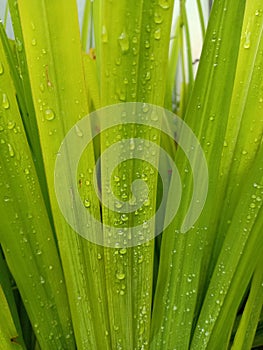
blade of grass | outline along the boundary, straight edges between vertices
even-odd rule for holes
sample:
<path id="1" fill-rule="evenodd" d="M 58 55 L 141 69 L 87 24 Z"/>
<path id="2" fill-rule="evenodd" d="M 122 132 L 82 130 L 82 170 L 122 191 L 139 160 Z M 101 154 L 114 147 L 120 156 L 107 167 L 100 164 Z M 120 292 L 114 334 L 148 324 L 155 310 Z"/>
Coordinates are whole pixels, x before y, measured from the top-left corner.
<path id="1" fill-rule="evenodd" d="M 0 59 L 3 69 L 0 77 L 1 83 L 0 94 L 2 101 L 0 108 L 1 118 L 0 165 L 1 181 L 0 193 L 1 197 L 0 203 L 1 221 L 0 239 L 8 266 L 17 284 L 39 341 L 44 350 L 53 346 L 74 348 L 74 344 L 67 298 L 61 266 L 56 247 L 38 182 L 30 150 L 27 142 L 16 99 L 16 94 L 9 71 L 8 63 L 3 50 L 2 41 L 0 41 Z"/>
<path id="2" fill-rule="evenodd" d="M 262 160 L 263 150 L 262 147 L 256 158 L 250 171 L 244 179 L 242 183 L 244 190 L 241 195 L 225 240 L 214 271 L 199 318 L 191 346 L 194 349 L 198 349 L 202 346 L 213 346 L 219 349 L 227 349 L 229 339 L 237 310 L 251 278 L 254 270 L 262 254 L 263 247 L 262 232 L 263 223 L 262 218 L 262 185 L 254 185 L 257 184 L 262 184 L 263 176 Z M 248 215 L 252 217 L 250 220 L 247 219 Z M 257 201 L 256 198 L 261 198 L 261 201 Z"/>
<path id="3" fill-rule="evenodd" d="M 8 304 L 13 321 L 18 334 L 17 338 L 18 342 L 19 343 L 25 347 L 23 339 L 22 332 L 17 309 L 13 292 L 10 279 L 11 279 L 11 276 L 5 260 L 2 251 L 2 249 L 0 249 L 0 284 L 5 295 L 6 300 Z"/>
<path id="4" fill-rule="evenodd" d="M 5 295 L 1 286 L 0 284 L 0 307 L 1 311 L 0 328 L 0 339 L 1 347 L 6 350 L 20 349 L 21 350 L 25 349 L 24 347 L 20 345 L 20 343 L 16 341 L 17 336 L 18 336 L 8 305 Z"/>
<path id="5" fill-rule="evenodd" d="M 67 132 L 76 122 L 88 113 L 88 109 L 83 69 L 81 47 L 76 4 L 74 0 L 69 0 L 66 5 L 62 0 L 54 2 L 41 1 L 33 4 L 28 0 L 18 2 L 22 30 L 27 61 L 30 68 L 29 73 L 41 144 L 52 210 L 69 297 L 73 323 L 78 349 L 95 348 L 109 349 L 111 340 L 108 335 L 107 314 L 104 280 L 103 251 L 100 247 L 90 243 L 73 231 L 66 222 L 59 209 L 54 188 L 54 169 L 56 157 L 61 143 Z M 79 165 L 77 182 L 85 184 L 92 181 L 92 175 L 88 171 L 94 164 L 92 146 L 88 154 L 82 157 Z M 86 197 L 91 201 L 90 209 L 100 217 L 98 202 L 91 186 L 83 186 L 79 190 L 84 203 Z M 59 181 L 68 187 L 73 187 L 66 173 Z M 73 211 L 75 222 L 81 225 L 83 219 L 78 212 Z M 97 234 L 91 223 L 88 230 Z M 77 136 L 81 137 L 82 132 L 76 128 Z M 69 150 L 67 155 L 69 163 L 71 155 Z"/>
<path id="6" fill-rule="evenodd" d="M 47 192 L 47 188 L 40 144 L 38 131 L 35 114 L 35 111 L 33 103 L 28 71 L 25 53 L 21 24 L 19 19 L 18 6 L 17 1 L 9 0 L 9 4 L 13 28 L 14 28 L 15 40 L 15 57 L 12 57 L 11 53 L 6 42 L 4 42 L 5 46 L 5 51 L 10 53 L 8 55 L 9 65 L 12 67 L 11 72 L 17 93 L 19 106 L 21 110 L 22 117 L 27 136 L 36 165 L 38 176 L 42 189 L 43 195 L 45 196 Z M 48 198 L 45 197 L 45 203 L 49 203 Z"/>
<path id="7" fill-rule="evenodd" d="M 164 78 L 166 74 L 173 1 L 162 1 L 158 2 L 140 1 L 135 4 L 125 0 L 114 3 L 109 1 L 103 2 L 101 7 L 100 28 L 101 37 L 96 42 L 96 50 L 98 44 L 101 57 L 100 66 L 101 97 L 103 106 L 120 102 L 138 101 L 160 105 L 164 105 L 165 83 Z M 140 349 L 148 346 L 151 310 L 151 297 L 153 265 L 153 241 L 139 247 L 129 248 L 125 252 L 118 249 L 104 249 L 107 257 L 106 264 L 107 294 L 108 293 L 110 320 L 113 337 L 111 346 L 116 347 Z M 129 186 L 136 177 L 148 179 L 147 183 L 152 192 L 149 198 L 150 206 L 145 208 L 137 215 L 127 215 L 122 217 L 121 213 L 115 212 L 110 212 L 107 208 L 103 208 L 103 221 L 114 225 L 115 221 L 121 223 L 121 229 L 126 229 L 125 234 L 129 237 L 129 226 L 141 224 L 148 219 L 155 210 L 155 196 L 157 185 L 157 178 L 150 175 L 150 169 L 133 159 L 129 164 L 123 163 L 116 171 L 116 180 L 113 186 L 113 192 L 128 199 L 130 195 L 128 190 Z M 139 135 L 144 138 L 145 150 L 147 146 L 147 141 L 153 138 L 155 132 L 141 128 L 142 134 L 133 127 L 123 126 L 121 132 L 117 127 L 111 129 L 109 135 L 101 137 L 102 153 L 108 145 L 123 137 L 131 139 Z M 107 180 L 102 176 L 102 194 L 103 202 L 107 202 L 106 184 Z M 107 174 L 107 168 L 111 162 L 111 159 L 102 164 L 102 174 Z M 151 164 L 158 168 L 158 154 L 152 160 Z M 120 151 L 117 158 L 122 159 L 126 151 Z M 156 141 L 158 145 L 159 136 L 157 132 Z M 124 193 L 119 191 L 126 187 Z M 154 231 L 154 226 L 148 229 Z M 149 108 L 144 105 L 145 111 Z M 98 32 L 94 37 L 99 37 Z M 116 19 L 115 13 L 119 13 Z"/>
<path id="8" fill-rule="evenodd" d="M 182 171 L 181 177 L 184 185 L 181 206 L 174 221 L 163 234 L 161 251 L 160 266 L 154 303 L 152 332 L 151 339 L 151 349 L 188 348 L 191 338 L 192 328 L 195 322 L 196 312 L 200 306 L 198 295 L 202 295 L 202 286 L 200 282 L 203 273 L 201 269 L 203 257 L 203 250 L 210 232 L 214 230 L 214 226 L 208 226 L 209 222 L 214 214 L 213 204 L 215 196 L 218 190 L 216 180 L 219 173 L 219 163 L 213 159 L 220 159 L 223 146 L 223 136 L 225 132 L 230 104 L 239 46 L 245 1 L 231 4 L 224 1 L 215 1 L 208 27 L 193 93 L 186 113 L 185 120 L 197 136 L 206 155 L 209 174 L 209 187 L 207 199 L 203 211 L 198 220 L 188 232 L 184 234 L 179 232 L 188 210 L 194 211 L 191 201 L 192 193 L 192 175 L 182 150 L 178 149 L 175 160 L 177 165 Z M 195 174 L 195 180 L 200 181 L 200 186 L 205 186 L 199 164 L 195 164 L 196 168 L 191 171 Z M 229 45 L 229 35 L 231 35 L 231 45 Z"/>
<path id="9" fill-rule="evenodd" d="M 218 223 L 218 229 L 222 232 L 222 236 L 217 234 L 211 239 L 214 245 L 214 249 L 212 257 L 209 263 L 211 272 L 216 261 L 227 230 L 233 213 L 234 207 L 230 208 L 227 203 L 235 198 L 235 203 L 239 201 L 240 188 L 238 179 L 243 177 L 250 168 L 254 161 L 254 155 L 256 154 L 261 142 L 263 133 L 262 100 L 263 77 L 262 70 L 263 62 L 261 52 L 263 49 L 263 40 L 262 36 L 263 26 L 263 19 L 258 14 L 263 11 L 262 1 L 255 1 L 246 5 L 246 8 L 242 33 L 242 37 L 235 81 L 234 85 L 227 129 L 224 142 L 225 146 L 223 150 L 219 181 L 219 184 L 222 189 L 215 202 L 215 210 L 219 212 L 225 219 Z M 247 46 L 247 37 L 252 33 L 249 49 Z"/>
<path id="10" fill-rule="evenodd" d="M 89 54 L 83 54 L 83 60 L 85 79 L 87 93 L 89 102 L 90 110 L 92 111 L 94 110 L 98 110 L 101 106 L 100 97 L 99 84 L 97 74 L 97 68 L 96 53 L 94 50 L 90 50 Z"/>
<path id="11" fill-rule="evenodd" d="M 199 14 L 201 29 L 202 33 L 202 37 L 204 40 L 205 36 L 205 31 L 206 31 L 204 18 L 203 11 L 202 7 L 201 0 L 197 0 L 198 14 Z"/>
<path id="12" fill-rule="evenodd" d="M 93 47 L 93 36 L 94 32 L 93 27 L 93 1 L 87 0 L 86 0 L 85 5 L 83 17 L 82 29 L 81 34 L 82 47 L 85 52 L 89 49 Z"/>
<path id="13" fill-rule="evenodd" d="M 263 302 L 263 281 L 262 258 L 255 270 L 251 285 L 251 289 L 249 295 L 245 308 L 243 312 L 239 326 L 236 334 L 234 340 L 232 347 L 233 350 L 242 349 L 252 349 L 253 342 L 257 327 Z"/>
<path id="14" fill-rule="evenodd" d="M 181 13 L 183 25 L 185 29 L 186 47 L 187 57 L 188 77 L 188 94 L 190 94 L 192 90 L 194 80 L 193 71 L 191 47 L 191 43 L 190 34 L 187 16 L 186 5 L 186 1 L 182 1 L 181 4 L 180 9 L 181 7 Z"/>
<path id="15" fill-rule="evenodd" d="M 179 16 L 176 21 L 176 23 L 173 30 L 172 31 L 171 38 L 172 42 L 170 52 L 168 65 L 167 76 L 166 96 L 165 99 L 165 108 L 169 109 L 170 110 L 174 110 L 177 102 L 176 100 L 176 96 L 172 96 L 175 95 L 174 89 L 176 81 L 176 74 L 179 57 L 180 46 L 179 43 L 180 20 Z"/>

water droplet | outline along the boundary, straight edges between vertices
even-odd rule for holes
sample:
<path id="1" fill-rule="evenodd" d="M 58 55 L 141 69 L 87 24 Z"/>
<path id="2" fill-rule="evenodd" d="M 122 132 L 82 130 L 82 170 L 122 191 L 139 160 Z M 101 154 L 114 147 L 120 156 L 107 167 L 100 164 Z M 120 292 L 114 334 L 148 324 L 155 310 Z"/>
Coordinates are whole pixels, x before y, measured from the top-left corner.
<path id="1" fill-rule="evenodd" d="M 163 19 L 160 13 L 159 12 L 155 12 L 154 15 L 154 22 L 157 24 L 159 24 L 163 22 Z"/>
<path id="2" fill-rule="evenodd" d="M 23 48 L 23 45 L 21 41 L 17 38 L 16 39 L 16 48 L 18 52 L 22 52 Z"/>
<path id="3" fill-rule="evenodd" d="M 101 33 L 102 41 L 103 43 L 107 43 L 108 41 L 108 37 L 107 30 L 105 25 L 103 25 L 102 28 L 102 35 Z"/>
<path id="4" fill-rule="evenodd" d="M 124 222 L 128 221 L 128 216 L 126 214 L 122 214 L 121 216 L 121 220 Z M 123 199 L 123 196 L 122 197 Z"/>
<path id="5" fill-rule="evenodd" d="M 143 226 L 144 229 L 147 229 L 149 225 L 147 221 L 144 221 L 142 226 Z"/>
<path id="6" fill-rule="evenodd" d="M 249 49 L 250 47 L 250 40 L 251 32 L 246 33 L 248 32 L 246 32 L 245 37 L 245 42 L 243 47 L 246 49 Z"/>
<path id="7" fill-rule="evenodd" d="M 102 258 L 102 256 L 99 252 L 97 255 L 98 260 L 101 260 Z"/>
<path id="8" fill-rule="evenodd" d="M 133 138 L 130 139 L 129 147 L 131 151 L 135 149 L 135 143 Z"/>
<path id="9" fill-rule="evenodd" d="M 118 67 L 121 63 L 121 58 L 119 57 L 115 59 L 115 62 Z"/>
<path id="10" fill-rule="evenodd" d="M 8 121 L 7 127 L 10 131 L 11 130 L 15 127 L 16 123 L 13 121 Z"/>
<path id="11" fill-rule="evenodd" d="M 41 83 L 39 87 L 41 92 L 44 92 L 45 88 L 43 83 Z"/>
<path id="12" fill-rule="evenodd" d="M 129 40 L 127 35 L 125 31 L 121 33 L 119 37 L 119 42 L 122 52 L 125 53 L 129 50 Z"/>
<path id="13" fill-rule="evenodd" d="M 48 109 L 44 111 L 45 115 L 45 119 L 49 121 L 51 121 L 55 118 L 55 114 L 53 110 L 52 109 Z"/>
<path id="14" fill-rule="evenodd" d="M 35 25 L 32 21 L 31 23 L 31 27 L 34 32 L 35 30 Z"/>
<path id="15" fill-rule="evenodd" d="M 124 92 L 122 90 L 119 95 L 119 97 L 120 101 L 121 101 L 125 102 L 126 100 L 126 96 Z"/>
<path id="16" fill-rule="evenodd" d="M 77 136 L 82 137 L 83 136 L 83 132 L 81 130 L 78 126 L 77 124 L 75 127 L 75 129 Z"/>
<path id="17" fill-rule="evenodd" d="M 117 272 L 116 274 L 116 278 L 119 280 L 123 280 L 125 278 L 125 274 L 122 272 Z"/>
<path id="18" fill-rule="evenodd" d="M 154 33 L 154 37 L 156 40 L 160 40 L 161 36 L 161 29 L 159 28 L 157 29 L 156 29 Z"/>
<path id="19" fill-rule="evenodd" d="M 123 248 L 122 249 L 121 248 L 119 252 L 121 255 L 125 255 L 127 253 L 127 249 Z"/>
<path id="20" fill-rule="evenodd" d="M 6 196 L 4 196 L 4 202 L 9 202 L 10 201 L 10 197 Z"/>
<path id="21" fill-rule="evenodd" d="M 150 71 L 147 71 L 145 75 L 145 80 L 147 80 L 147 81 L 151 79 L 151 75 Z"/>
<path id="22" fill-rule="evenodd" d="M 145 203 L 143 203 L 145 207 L 151 206 L 150 205 L 150 199 L 148 198 L 143 202 Z"/>
<path id="23" fill-rule="evenodd" d="M 158 113 L 155 111 L 154 110 L 151 114 L 151 117 L 150 117 L 152 121 L 158 121 L 159 117 L 158 118 Z"/>
<path id="24" fill-rule="evenodd" d="M 8 143 L 8 149 L 10 157 L 14 157 L 14 150 L 12 146 L 10 146 L 12 145 Z"/>
<path id="25" fill-rule="evenodd" d="M 122 208 L 123 204 L 121 202 L 117 201 L 116 203 L 115 201 L 115 205 L 116 209 L 118 209 Z"/>
<path id="26" fill-rule="evenodd" d="M 150 48 L 150 44 L 149 40 L 146 40 L 145 43 L 145 48 L 148 48 L 146 49 Z"/>
<path id="27" fill-rule="evenodd" d="M 36 46 L 37 42 L 35 38 L 33 38 L 31 42 L 32 46 Z"/>
<path id="28" fill-rule="evenodd" d="M 29 175 L 30 172 L 28 168 L 25 168 L 24 171 L 25 174 L 28 175 Z"/>
<path id="29" fill-rule="evenodd" d="M 85 199 L 84 201 L 84 205 L 87 209 L 88 208 L 91 206 L 91 202 L 89 200 Z"/>
<path id="30" fill-rule="evenodd" d="M 142 110 L 145 114 L 146 113 L 149 111 L 149 105 L 147 103 L 143 103 Z"/>
<path id="31" fill-rule="evenodd" d="M 120 177 L 118 176 L 114 176 L 114 180 L 115 182 L 119 182 L 120 181 Z"/>
<path id="32" fill-rule="evenodd" d="M 168 1 L 169 0 L 159 0 L 159 6 L 164 9 L 169 9 L 170 5 Z"/>
<path id="33" fill-rule="evenodd" d="M 4 109 L 8 109 L 10 106 L 8 98 L 6 94 L 4 92 L 2 95 L 2 106 Z"/>
<path id="34" fill-rule="evenodd" d="M 0 61 L 0 74 L 1 76 L 4 72 L 4 67 L 2 63 Z"/>
<path id="35" fill-rule="evenodd" d="M 251 209 L 254 209 L 256 207 L 255 203 L 251 203 L 250 206 Z"/>
<path id="36" fill-rule="evenodd" d="M 148 32 L 148 34 L 151 30 L 151 28 L 149 24 L 147 25 L 146 26 L 146 32 Z"/>
<path id="37" fill-rule="evenodd" d="M 142 335 L 143 334 L 145 329 L 143 324 L 142 323 L 139 329 L 139 335 Z"/>
<path id="38" fill-rule="evenodd" d="M 45 284 L 45 280 L 41 275 L 40 277 L 40 282 L 41 284 Z"/>

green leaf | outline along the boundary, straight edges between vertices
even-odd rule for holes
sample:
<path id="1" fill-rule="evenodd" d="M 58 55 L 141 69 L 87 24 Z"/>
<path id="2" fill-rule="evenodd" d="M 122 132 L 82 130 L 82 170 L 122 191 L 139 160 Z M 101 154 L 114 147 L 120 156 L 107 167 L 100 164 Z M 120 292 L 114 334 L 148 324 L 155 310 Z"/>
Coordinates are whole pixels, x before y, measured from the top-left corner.
<path id="1" fill-rule="evenodd" d="M 2 70 L 0 77 L 1 85 L 0 91 L 1 101 L 0 111 L 1 115 L 0 154 L 0 172 L 1 176 L 0 197 L 0 211 L 2 220 L 0 234 L 0 239 L 8 266 L 17 284 L 39 341 L 44 350 L 54 346 L 74 346 L 69 309 L 62 270 L 56 246 L 38 181 L 33 160 L 31 154 L 20 115 L 15 92 L 6 57 L 3 50 L 2 41 L 0 41 L 0 59 Z M 34 292 L 35 297 L 31 299 Z"/>
<path id="2" fill-rule="evenodd" d="M 146 113 L 149 109 L 147 102 L 162 106 L 164 102 L 167 68 L 170 31 L 173 7 L 173 1 L 139 1 L 135 4 L 129 1 L 124 0 L 116 2 L 106 1 L 102 2 L 100 15 L 95 11 L 97 19 L 101 26 L 95 34 L 96 42 L 96 49 L 100 57 L 98 68 L 100 73 L 100 86 L 102 106 L 123 102 L 145 102 L 144 108 Z M 125 254 L 119 249 L 105 248 L 105 264 L 108 300 L 109 314 L 113 348 L 129 348 L 140 349 L 148 346 L 149 339 L 152 298 L 152 279 L 153 273 L 154 241 L 138 246 L 125 249 Z M 122 216 L 118 211 L 114 212 L 109 210 L 106 205 L 102 207 L 103 222 L 114 227 L 117 223 L 127 239 L 131 234 L 131 227 L 141 224 L 155 213 L 157 184 L 157 176 L 152 176 L 145 163 L 133 159 L 129 162 L 123 161 L 115 170 L 112 181 L 112 191 L 122 200 L 131 198 L 130 185 L 136 178 L 147 179 L 147 185 L 150 190 L 149 201 L 150 205 L 140 211 Z M 101 154 L 112 144 L 123 138 L 128 139 L 139 137 L 144 139 L 142 154 L 146 149 L 155 134 L 155 142 L 159 144 L 160 134 L 154 130 L 150 131 L 147 127 L 137 127 L 133 125 L 124 125 L 111 128 L 108 134 L 101 134 Z M 108 203 L 107 186 L 108 179 L 106 177 L 113 159 L 125 159 L 126 149 L 120 149 L 101 164 L 102 178 L 102 203 Z M 158 153 L 148 161 L 152 165 L 158 167 Z M 154 225 L 148 228 L 153 238 Z M 105 240 L 111 232 L 105 230 Z M 122 188 L 126 188 L 124 192 L 120 192 Z"/>
<path id="3" fill-rule="evenodd" d="M 1 347 L 6 350 L 20 349 L 24 349 L 16 340 L 18 336 L 8 305 L 5 295 L 1 286 L 0 284 L 0 306 L 1 310 L 0 329 L 0 339 Z"/>
<path id="4" fill-rule="evenodd" d="M 240 349 L 248 349 L 252 348 L 252 346 L 258 323 L 261 310 L 261 306 L 263 305 L 263 278 L 262 263 L 262 259 L 261 259 L 254 273 L 251 285 L 250 293 L 243 312 L 241 319 L 232 347 L 233 350 Z"/>
<path id="5" fill-rule="evenodd" d="M 62 0 L 50 3 L 43 0 L 34 4 L 29 0 L 21 0 L 18 4 L 27 62 L 30 68 L 29 74 L 45 169 L 54 223 L 68 292 L 74 330 L 77 343 L 79 349 L 94 348 L 110 349 L 110 338 L 108 334 L 107 306 L 105 294 L 106 290 L 104 284 L 105 278 L 103 265 L 99 261 L 98 256 L 103 256 L 102 248 L 88 242 L 73 230 L 62 215 L 58 204 L 54 186 L 54 178 L 55 162 L 60 145 L 67 133 L 79 119 L 88 114 L 86 87 L 83 72 L 83 60 L 81 48 L 76 5 L 75 1 L 71 0 L 66 3 Z M 84 184 L 88 181 L 92 181 L 92 175 L 88 171 L 94 164 L 93 147 L 81 159 L 78 176 L 74 181 Z M 95 215 L 100 216 L 98 202 L 94 193 L 85 185 L 80 188 L 80 194 L 83 199 L 88 198 L 91 202 L 91 209 Z M 71 180 L 67 175 L 68 168 L 64 170 L 65 178 L 59 181 L 69 188 L 73 187 Z M 83 219 L 78 212 L 73 211 L 75 222 L 81 225 Z M 70 164 L 71 150 L 67 154 L 68 164 Z M 76 134 L 81 138 L 82 132 L 76 129 Z M 91 225 L 89 230 L 95 233 L 95 228 Z"/>
<path id="6" fill-rule="evenodd" d="M 206 270 L 202 267 L 204 256 L 211 254 L 206 247 L 215 228 L 210 223 L 214 218 L 215 213 L 213 205 L 218 188 L 217 179 L 219 175 L 220 163 L 214 160 L 220 160 L 223 146 L 236 68 L 245 1 L 229 3 L 221 0 L 214 2 L 205 40 L 194 89 L 184 119 L 197 136 L 205 153 L 209 172 L 208 194 L 203 211 L 196 223 L 184 235 L 180 230 L 185 220 L 187 212 L 194 213 L 198 207 L 200 199 L 193 201 L 192 197 L 193 183 L 192 175 L 201 188 L 205 189 L 207 179 L 201 168 L 197 158 L 194 167 L 190 172 L 189 164 L 180 148 L 178 149 L 175 159 L 176 165 L 180 170 L 181 180 L 184 185 L 181 204 L 175 219 L 167 230 L 163 233 L 158 280 L 154 303 L 151 340 L 151 348 L 156 349 L 160 347 L 165 349 L 178 348 L 189 348 L 192 330 L 195 324 L 195 319 L 201 306 L 202 296 L 205 291 L 204 286 L 207 277 Z M 171 193 L 168 204 L 172 205 L 174 194 Z"/>

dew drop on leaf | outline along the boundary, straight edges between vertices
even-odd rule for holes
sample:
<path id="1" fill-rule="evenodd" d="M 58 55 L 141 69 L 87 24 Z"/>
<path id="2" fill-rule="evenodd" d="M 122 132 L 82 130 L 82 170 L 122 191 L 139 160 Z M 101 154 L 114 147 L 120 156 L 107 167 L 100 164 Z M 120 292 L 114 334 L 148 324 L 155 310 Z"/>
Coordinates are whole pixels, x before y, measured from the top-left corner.
<path id="1" fill-rule="evenodd" d="M 129 147 L 132 152 L 135 148 L 135 145 L 134 140 L 135 139 L 131 138 L 129 143 Z"/>
<path id="2" fill-rule="evenodd" d="M 146 49 L 150 48 L 150 43 L 147 39 L 145 42 L 145 48 L 148 48 Z"/>
<path id="3" fill-rule="evenodd" d="M 145 114 L 146 113 L 149 111 L 149 105 L 147 103 L 143 103 L 142 110 Z"/>
<path id="4" fill-rule="evenodd" d="M 148 81 L 151 79 L 151 75 L 150 71 L 147 71 L 145 75 L 145 80 Z"/>
<path id="5" fill-rule="evenodd" d="M 16 41 L 16 47 L 18 52 L 22 52 L 23 49 L 23 45 L 21 41 L 17 38 Z"/>
<path id="6" fill-rule="evenodd" d="M 4 67 L 2 63 L 0 61 L 0 74 L 1 76 L 4 72 Z"/>
<path id="7" fill-rule="evenodd" d="M 75 129 L 77 136 L 82 137 L 83 135 L 83 133 L 80 128 L 79 128 L 76 124 Z"/>
<path id="8" fill-rule="evenodd" d="M 14 151 L 13 146 L 12 148 L 11 144 L 8 144 L 8 150 L 10 157 L 14 157 L 14 153 L 15 155 Z"/>
<path id="9" fill-rule="evenodd" d="M 160 40 L 161 36 L 161 29 L 159 28 L 157 29 L 156 29 L 154 33 L 154 37 L 156 40 Z"/>
<path id="10" fill-rule="evenodd" d="M 161 24 L 163 21 L 163 19 L 160 13 L 159 12 L 155 12 L 154 15 L 154 22 L 157 24 Z"/>
<path id="11" fill-rule="evenodd" d="M 121 49 L 122 52 L 125 53 L 129 50 L 129 39 L 125 31 L 121 33 L 119 37 L 119 42 Z"/>
<path id="12" fill-rule="evenodd" d="M 2 107 L 5 109 L 9 109 L 10 105 L 7 95 L 4 93 L 2 95 Z"/>
<path id="13" fill-rule="evenodd" d="M 13 121 L 9 121 L 7 125 L 7 127 L 10 131 L 11 130 L 15 127 L 16 123 Z"/>
<path id="14" fill-rule="evenodd" d="M 125 278 L 125 274 L 122 272 L 117 272 L 116 274 L 116 278 L 119 280 L 123 280 Z"/>
<path id="15" fill-rule="evenodd" d="M 103 43 L 107 43 L 108 41 L 108 37 L 107 30 L 105 25 L 102 26 L 102 31 L 101 35 L 102 41 Z"/>
<path id="16" fill-rule="evenodd" d="M 90 208 L 91 204 L 89 200 L 87 199 L 84 200 L 84 205 L 86 208 Z"/>
<path id="17" fill-rule="evenodd" d="M 159 0 L 159 6 L 164 9 L 169 9 L 170 7 L 169 1 L 165 0 Z"/>
<path id="18" fill-rule="evenodd" d="M 247 32 L 249 33 L 246 33 L 244 47 L 245 49 L 249 49 L 250 47 L 250 40 L 251 32 Z"/>
<path id="19" fill-rule="evenodd" d="M 51 121 L 55 118 L 55 114 L 53 110 L 51 109 L 46 109 L 44 113 L 45 115 L 45 119 L 49 121 Z"/>

